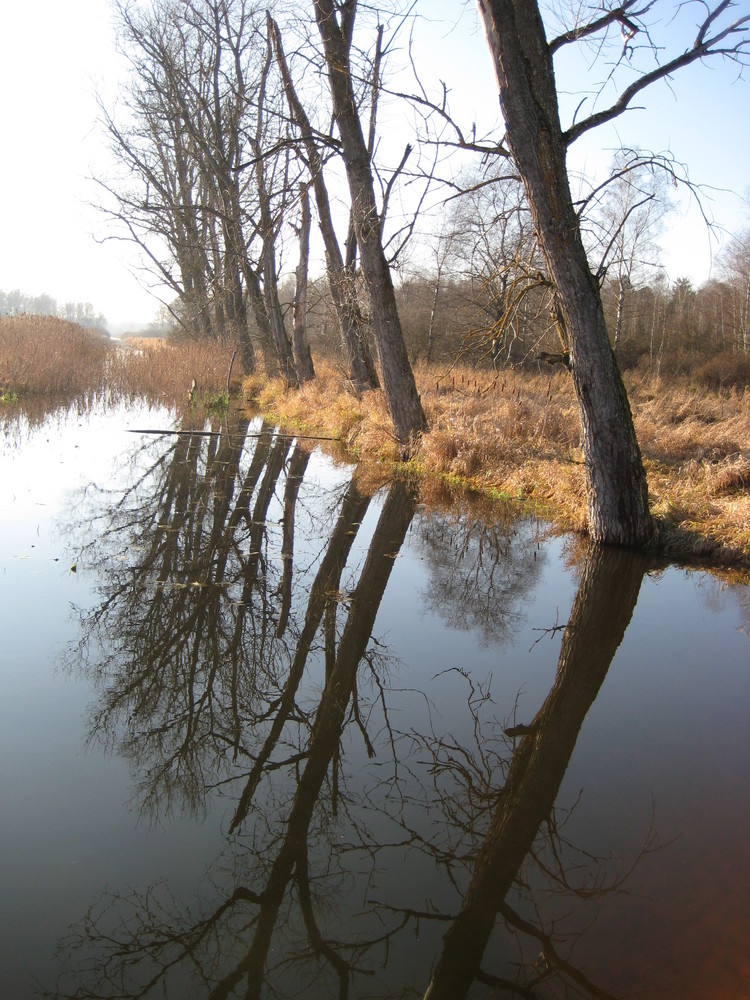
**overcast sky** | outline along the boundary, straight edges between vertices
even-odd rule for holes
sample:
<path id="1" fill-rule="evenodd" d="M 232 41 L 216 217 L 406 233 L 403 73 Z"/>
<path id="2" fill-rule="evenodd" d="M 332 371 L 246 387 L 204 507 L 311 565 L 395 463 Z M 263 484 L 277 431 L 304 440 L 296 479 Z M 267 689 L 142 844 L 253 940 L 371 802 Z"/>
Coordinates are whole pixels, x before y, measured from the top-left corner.
<path id="1" fill-rule="evenodd" d="M 0 127 L 4 145 L 0 159 L 0 290 L 18 289 L 32 295 L 47 293 L 59 300 L 89 302 L 113 324 L 150 321 L 159 304 L 134 278 L 135 260 L 123 243 L 96 240 L 107 234 L 101 216 L 88 205 L 98 197 L 91 177 L 106 171 L 106 155 L 95 126 L 95 89 L 114 97 L 118 72 L 108 0 L 29 0 L 25 3 L 0 2 Z M 735 232 L 750 224 L 750 78 L 737 80 L 737 67 L 716 64 L 713 68 L 695 65 L 647 92 L 641 102 L 647 109 L 628 113 L 608 135 L 596 132 L 575 147 L 570 162 L 575 169 L 602 170 L 618 142 L 670 152 L 689 167 L 692 181 L 714 188 L 706 203 L 719 224 Z M 446 80 L 452 90 L 452 106 L 469 120 L 490 120 L 498 108 L 494 80 L 474 6 L 453 0 L 423 0 L 422 8 L 435 19 L 424 57 L 425 75 Z M 697 209 L 684 202 L 673 216 L 663 243 L 670 278 L 686 276 L 698 284 L 708 279 L 716 244 L 709 240 Z M 558 88 L 578 89 L 578 84 L 558 72 Z"/>

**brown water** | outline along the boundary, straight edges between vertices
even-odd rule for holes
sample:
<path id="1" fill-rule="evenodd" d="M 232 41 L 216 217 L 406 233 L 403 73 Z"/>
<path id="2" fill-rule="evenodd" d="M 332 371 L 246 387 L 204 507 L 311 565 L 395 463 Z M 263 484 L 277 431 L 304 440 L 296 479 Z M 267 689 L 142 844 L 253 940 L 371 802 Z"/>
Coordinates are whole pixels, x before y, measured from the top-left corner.
<path id="1" fill-rule="evenodd" d="M 198 435 L 140 433 L 155 428 L 183 429 L 167 411 L 136 406 L 52 417 L 32 430 L 20 422 L 0 438 L 0 606 L 2 613 L 0 676 L 1 904 L 0 997 L 116 997 L 423 997 L 452 996 L 750 998 L 750 744 L 750 588 L 701 572 L 654 564 L 635 554 L 589 550 L 580 540 L 552 537 L 543 524 L 458 498 L 436 510 L 400 481 L 373 492 L 359 473 L 253 420 Z"/>

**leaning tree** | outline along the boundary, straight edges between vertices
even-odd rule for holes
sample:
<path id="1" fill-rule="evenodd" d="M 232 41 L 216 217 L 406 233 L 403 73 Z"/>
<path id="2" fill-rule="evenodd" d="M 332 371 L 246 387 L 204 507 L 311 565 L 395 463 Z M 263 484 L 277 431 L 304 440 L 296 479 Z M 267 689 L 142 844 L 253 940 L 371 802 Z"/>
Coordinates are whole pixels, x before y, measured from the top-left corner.
<path id="1" fill-rule="evenodd" d="M 506 135 L 499 152 L 515 161 L 526 191 L 535 228 L 553 286 L 561 333 L 566 345 L 579 407 L 587 485 L 589 531 L 595 541 L 625 545 L 645 545 L 652 535 L 646 478 L 626 393 L 606 330 L 599 281 L 589 265 L 581 234 L 580 220 L 572 199 L 566 161 L 568 149 L 580 136 L 623 115 L 645 88 L 695 62 L 722 57 L 743 66 L 750 55 L 750 17 L 745 4 L 730 0 L 694 4 L 700 16 L 689 45 L 677 49 L 669 37 L 659 42 L 655 15 L 686 6 L 670 0 L 613 0 L 576 6 L 577 21 L 559 36 L 548 40 L 537 0 L 477 0 L 498 82 Z M 608 73 L 610 83 L 618 83 L 617 67 L 626 66 L 628 80 L 612 102 L 576 118 L 565 128 L 561 122 L 553 58 L 567 46 L 595 41 L 599 53 L 615 51 L 615 65 Z"/>
<path id="2" fill-rule="evenodd" d="M 362 274 L 369 294 L 372 327 L 378 351 L 383 388 L 395 435 L 402 444 L 407 444 L 411 436 L 425 431 L 427 424 L 404 342 L 390 267 L 383 247 L 382 221 L 375 195 L 371 151 L 365 139 L 356 98 L 351 61 L 352 36 L 358 5 L 357 0 L 314 0 L 313 7 L 323 50 L 335 121 L 338 129 L 351 199 L 355 234 L 359 248 Z M 404 160 L 412 150 L 407 145 Z"/>

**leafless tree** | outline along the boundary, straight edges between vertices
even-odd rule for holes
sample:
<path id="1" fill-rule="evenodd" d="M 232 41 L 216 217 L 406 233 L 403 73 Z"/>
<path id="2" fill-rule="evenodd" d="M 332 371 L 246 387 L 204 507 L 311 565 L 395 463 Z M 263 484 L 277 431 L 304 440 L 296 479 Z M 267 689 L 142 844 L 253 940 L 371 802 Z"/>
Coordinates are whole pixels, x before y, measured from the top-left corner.
<path id="1" fill-rule="evenodd" d="M 348 375 L 357 391 L 377 388 L 379 384 L 367 338 L 367 325 L 358 301 L 356 278 L 356 241 L 350 224 L 346 260 L 342 253 L 335 230 L 324 172 L 324 156 L 320 146 L 320 134 L 316 132 L 297 92 L 285 52 L 279 26 L 268 14 L 268 24 L 292 120 L 299 133 L 311 175 L 311 182 L 316 202 L 319 224 L 324 246 L 328 281 L 346 355 Z M 333 139 L 327 138 L 325 143 L 332 143 Z"/>
<path id="2" fill-rule="evenodd" d="M 722 254 L 720 265 L 721 272 L 728 282 L 732 290 L 731 297 L 731 320 L 733 332 L 733 341 L 735 348 L 746 354 L 750 351 L 750 228 L 731 238 Z"/>
<path id="3" fill-rule="evenodd" d="M 622 115 L 648 86 L 697 61 L 722 57 L 744 65 L 750 52 L 750 14 L 737 13 L 733 0 L 701 4 L 702 20 L 697 24 L 692 44 L 674 52 L 657 47 L 652 16 L 666 5 L 658 0 L 636 0 L 579 8 L 575 23 L 556 37 L 548 40 L 536 0 L 478 0 L 496 73 L 505 123 L 507 144 L 498 155 L 512 156 L 522 177 L 536 230 L 557 300 L 562 337 L 568 353 L 580 412 L 587 481 L 588 519 L 590 534 L 597 541 L 628 545 L 647 544 L 652 534 L 646 479 L 625 389 L 607 335 L 599 284 L 588 262 L 571 194 L 566 161 L 567 151 L 578 137 Z M 593 41 L 614 58 L 610 81 L 620 82 L 616 69 L 624 65 L 629 75 L 614 101 L 578 118 L 566 127 L 561 123 L 553 64 L 555 54 L 566 46 Z M 646 66 L 639 58 L 646 55 L 652 62 Z"/>
<path id="4" fill-rule="evenodd" d="M 368 289 L 373 329 L 378 351 L 382 381 L 387 405 L 397 439 L 406 446 L 412 436 L 425 430 L 427 425 L 407 353 L 398 312 L 391 271 L 383 249 L 381 216 L 376 202 L 370 149 L 364 135 L 354 88 L 350 57 L 353 31 L 358 4 L 353 0 L 338 4 L 331 0 L 314 0 L 315 17 L 323 47 L 334 115 L 340 138 L 352 205 L 354 230 L 359 248 L 362 272 Z M 402 164 L 412 151 L 407 145 Z"/>
<path id="5" fill-rule="evenodd" d="M 116 5 L 119 41 L 132 66 L 125 125 L 104 108 L 102 118 L 118 158 L 128 170 L 128 179 L 106 185 L 116 204 L 110 212 L 142 249 L 147 263 L 178 297 L 177 319 L 196 333 L 228 334 L 239 339 L 245 372 L 253 371 L 256 361 L 250 326 L 255 324 L 268 371 L 278 370 L 289 382 L 296 382 L 290 339 L 285 330 L 277 293 L 277 249 L 296 185 L 281 115 L 269 105 L 281 95 L 271 80 L 272 57 L 265 31 L 265 13 L 249 0 L 191 0 L 181 5 L 159 0 L 148 10 L 123 1 Z"/>
<path id="6" fill-rule="evenodd" d="M 593 228 L 594 245 L 589 247 L 590 260 L 598 255 L 600 262 L 596 272 L 602 283 L 604 296 L 609 288 L 614 290 L 616 300 L 615 317 L 611 337 L 614 350 L 618 349 L 622 337 L 626 299 L 629 293 L 646 280 L 649 272 L 658 267 L 658 251 L 657 240 L 670 207 L 668 180 L 669 163 L 649 155 L 643 156 L 636 150 L 621 150 L 615 158 L 609 180 L 588 197 L 587 225 Z M 592 213 L 590 205 L 592 201 L 597 205 Z"/>

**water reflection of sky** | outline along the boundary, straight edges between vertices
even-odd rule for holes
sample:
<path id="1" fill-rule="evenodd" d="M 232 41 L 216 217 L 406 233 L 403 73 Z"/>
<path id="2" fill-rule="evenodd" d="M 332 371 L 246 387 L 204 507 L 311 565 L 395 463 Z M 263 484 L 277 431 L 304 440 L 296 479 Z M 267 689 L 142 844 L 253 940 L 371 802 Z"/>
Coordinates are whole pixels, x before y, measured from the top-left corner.
<path id="1" fill-rule="evenodd" d="M 167 426 L 170 414 L 146 410 L 63 416 L 0 446 L 0 605 L 3 617 L 0 687 L 0 783 L 3 799 L 0 895 L 5 932 L 0 993 L 20 999 L 31 995 L 29 969 L 49 981 L 56 943 L 107 887 L 114 893 L 166 881 L 176 900 L 213 899 L 205 872 L 224 851 L 221 870 L 244 864 L 225 839 L 235 802 L 235 785 L 209 790 L 205 815 L 174 808 L 162 816 L 141 816 L 132 763 L 85 740 L 92 708 L 101 696 L 93 675 L 75 669 L 79 622 L 72 609 L 96 608 L 106 583 L 97 557 L 139 558 L 99 539 L 101 512 L 131 476 L 142 474 L 167 441 L 130 434 L 128 427 Z M 561 816 L 574 806 L 566 828 L 573 880 L 588 870 L 580 852 L 605 860 L 606 872 L 631 865 L 645 844 L 661 848 L 645 856 L 632 876 L 632 894 L 602 894 L 594 922 L 588 904 L 561 894 L 560 927 L 586 926 L 574 952 L 589 976 L 615 995 L 647 987 L 664 996 L 728 996 L 748 969 L 736 940 L 748 931 L 749 872 L 745 849 L 750 826 L 749 783 L 750 647 L 747 632 L 748 587 L 723 588 L 711 575 L 672 568 L 644 576 L 630 625 L 581 728 L 556 804 Z M 578 591 L 579 572 L 566 539 L 538 542 L 539 524 L 477 527 L 469 509 L 433 513 L 418 508 L 393 567 L 373 628 L 375 684 L 363 671 L 360 698 L 376 753 L 372 758 L 356 725 L 347 727 L 341 746 L 354 817 L 382 840 L 395 839 L 396 817 L 435 830 L 445 821 L 436 802 L 422 815 L 418 804 L 435 773 L 426 752 L 439 741 L 454 741 L 477 759 L 510 750 L 502 727 L 533 720 L 555 679 L 562 634 Z M 362 894 L 357 875 L 373 864 L 362 852 L 347 854 L 349 895 L 329 902 L 332 934 L 340 934 L 335 915 L 350 914 L 353 926 L 373 899 L 398 907 L 434 905 L 454 912 L 461 900 L 425 850 L 412 850 L 406 861 L 384 847 L 375 887 Z M 296 512 L 295 581 L 311 584 L 335 522 L 349 471 L 315 453 L 304 475 Z M 424 924 L 416 951 L 412 934 L 394 941 L 384 989 L 424 992 L 445 926 Z M 341 617 L 358 582 L 386 492 L 373 499 L 357 532 L 341 583 Z M 278 486 L 268 508 L 265 553 L 270 565 L 282 550 L 283 485 Z M 299 704 L 313 709 L 323 685 L 324 649 L 315 645 Z M 528 884 L 554 915 L 557 902 L 537 870 L 528 872 Z M 269 815 L 292 793 L 281 778 L 264 793 Z M 380 801 L 384 788 L 409 800 L 398 815 Z M 290 618 L 302 620 L 308 592 L 295 588 Z M 393 743 L 405 757 L 396 784 L 389 769 Z M 85 520 L 90 548 L 65 531 Z M 352 835 L 344 814 L 330 823 L 344 838 Z M 238 475 L 248 474 L 253 444 L 239 458 Z M 681 978 L 688 955 L 695 992 L 691 995 Z M 493 939 L 493 956 L 513 956 L 513 948 Z M 493 545 L 505 554 L 493 562 Z"/>

